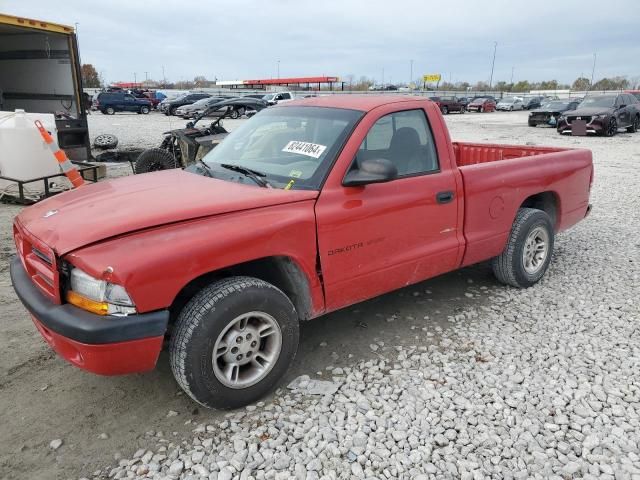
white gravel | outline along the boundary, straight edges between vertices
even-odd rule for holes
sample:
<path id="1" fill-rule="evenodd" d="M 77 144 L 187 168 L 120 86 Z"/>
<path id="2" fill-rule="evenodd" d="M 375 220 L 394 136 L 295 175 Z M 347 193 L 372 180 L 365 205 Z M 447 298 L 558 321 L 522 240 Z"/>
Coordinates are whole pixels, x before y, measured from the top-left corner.
<path id="1" fill-rule="evenodd" d="M 122 460 L 107 474 L 115 478 L 192 479 L 335 479 L 339 478 L 474 479 L 640 479 L 640 359 L 639 326 L 640 199 L 639 149 L 640 135 L 621 135 L 613 139 L 561 139 L 552 131 L 523 130 L 519 142 L 593 146 L 598 171 L 592 199 L 596 206 L 590 218 L 557 239 L 555 254 L 548 275 L 536 286 L 526 290 L 506 288 L 480 289 L 469 283 L 468 292 L 478 302 L 449 318 L 452 328 L 423 332 L 413 348 L 371 344 L 376 360 L 341 366 L 331 380 L 338 391 L 323 396 L 311 395 L 303 388 L 281 389 L 273 401 L 227 414 L 222 422 L 194 424 L 193 436 L 181 441 L 148 432 L 158 442 L 152 450 L 131 451 L 132 460 Z M 456 138 L 482 139 L 483 131 L 477 128 L 471 134 L 466 120 L 448 117 Z M 511 141 L 518 135 L 507 131 L 514 118 L 521 123 L 525 115 L 486 115 L 487 122 L 503 122 Z"/>

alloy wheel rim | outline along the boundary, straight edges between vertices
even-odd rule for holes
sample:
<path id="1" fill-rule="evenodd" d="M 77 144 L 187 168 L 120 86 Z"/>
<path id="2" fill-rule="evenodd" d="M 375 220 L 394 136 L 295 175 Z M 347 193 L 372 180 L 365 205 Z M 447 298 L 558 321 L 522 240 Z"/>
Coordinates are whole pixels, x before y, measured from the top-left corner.
<path id="1" fill-rule="evenodd" d="M 248 388 L 264 379 L 273 368 L 279 357 L 282 347 L 282 333 L 280 327 L 275 318 L 265 312 L 253 311 L 241 315 L 233 319 L 222 331 L 215 342 L 212 354 L 212 362 L 214 374 L 221 383 L 229 388 L 238 389 Z"/>
<path id="2" fill-rule="evenodd" d="M 536 227 L 528 234 L 524 244 L 522 258 L 525 271 L 529 274 L 536 274 L 542 269 L 547 259 L 549 251 L 549 235 L 546 229 L 542 227 Z"/>
<path id="3" fill-rule="evenodd" d="M 616 132 L 617 128 L 616 121 L 613 119 L 611 119 L 609 123 L 609 134 L 612 135 Z"/>

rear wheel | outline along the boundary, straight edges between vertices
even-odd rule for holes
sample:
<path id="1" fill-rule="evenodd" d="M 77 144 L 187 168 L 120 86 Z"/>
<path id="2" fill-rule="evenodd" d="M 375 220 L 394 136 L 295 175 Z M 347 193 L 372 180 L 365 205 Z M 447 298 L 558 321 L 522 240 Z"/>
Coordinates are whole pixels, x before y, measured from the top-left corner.
<path id="1" fill-rule="evenodd" d="M 177 107 L 171 107 L 168 111 L 168 115 L 170 115 L 172 116 L 176 114 Z"/>
<path id="2" fill-rule="evenodd" d="M 640 128 L 640 115 L 636 115 L 633 120 L 632 125 L 628 127 L 627 126 L 626 131 L 630 133 L 633 133 L 637 132 Z"/>
<path id="3" fill-rule="evenodd" d="M 178 384 L 195 401 L 207 407 L 221 409 L 237 408 L 251 403 L 261 398 L 275 387 L 294 359 L 298 347 L 299 333 L 298 319 L 295 308 L 287 296 L 273 285 L 253 277 L 231 277 L 211 284 L 196 294 L 180 312 L 169 348 L 171 368 Z"/>
<path id="4" fill-rule="evenodd" d="M 441 110 L 444 115 L 445 113 L 445 115 L 449 113 L 449 110 L 447 106 L 443 106 Z"/>
<path id="5" fill-rule="evenodd" d="M 148 114 L 150 110 L 148 106 L 142 106 L 140 109 L 140 113 L 144 114 Z"/>
<path id="6" fill-rule="evenodd" d="M 610 137 L 616 135 L 618 128 L 617 121 L 615 117 L 611 117 L 605 129 L 604 134 L 605 136 Z"/>
<path id="7" fill-rule="evenodd" d="M 109 115 L 111 115 L 115 114 L 115 109 L 112 107 L 108 107 L 105 109 L 105 113 Z"/>
<path id="8" fill-rule="evenodd" d="M 173 155 L 168 151 L 158 148 L 154 148 L 143 151 L 138 157 L 135 163 L 135 173 L 137 174 L 163 170 L 173 169 L 178 167 L 178 163 Z"/>
<path id="9" fill-rule="evenodd" d="M 233 109 L 230 114 L 230 118 L 233 119 L 238 119 L 240 116 L 240 114 L 238 110 L 237 109 Z"/>
<path id="10" fill-rule="evenodd" d="M 537 209 L 527 208 L 521 208 L 518 212 L 513 224 L 507 243 L 503 252 L 492 260 L 492 266 L 494 274 L 499 281 L 508 285 L 521 288 L 527 288 L 538 282 L 546 271 L 551 260 L 554 242 L 554 229 L 549 215 L 545 212 Z"/>

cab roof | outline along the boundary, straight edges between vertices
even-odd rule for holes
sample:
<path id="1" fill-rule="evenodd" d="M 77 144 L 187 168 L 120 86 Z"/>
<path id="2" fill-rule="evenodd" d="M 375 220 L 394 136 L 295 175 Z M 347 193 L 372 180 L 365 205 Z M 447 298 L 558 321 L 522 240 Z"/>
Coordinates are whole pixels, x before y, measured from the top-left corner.
<path id="1" fill-rule="evenodd" d="M 417 101 L 431 101 L 426 97 L 411 95 L 379 95 L 375 94 L 367 95 L 348 95 L 337 94 L 324 96 L 306 98 L 284 103 L 278 105 L 278 107 L 301 106 L 308 106 L 349 109 L 367 112 L 379 106 L 393 103 L 397 103 Z"/>

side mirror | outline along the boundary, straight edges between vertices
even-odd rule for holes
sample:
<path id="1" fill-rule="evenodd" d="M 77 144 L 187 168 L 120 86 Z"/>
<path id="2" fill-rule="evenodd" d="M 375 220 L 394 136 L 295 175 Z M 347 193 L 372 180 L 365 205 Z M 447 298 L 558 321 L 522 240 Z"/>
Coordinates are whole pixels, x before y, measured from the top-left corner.
<path id="1" fill-rule="evenodd" d="M 396 166 L 390 160 L 379 158 L 381 159 L 369 159 L 362 162 L 359 169 L 350 171 L 345 177 L 343 181 L 343 186 L 360 186 L 368 184 L 388 182 L 396 178 L 398 174 Z"/>

